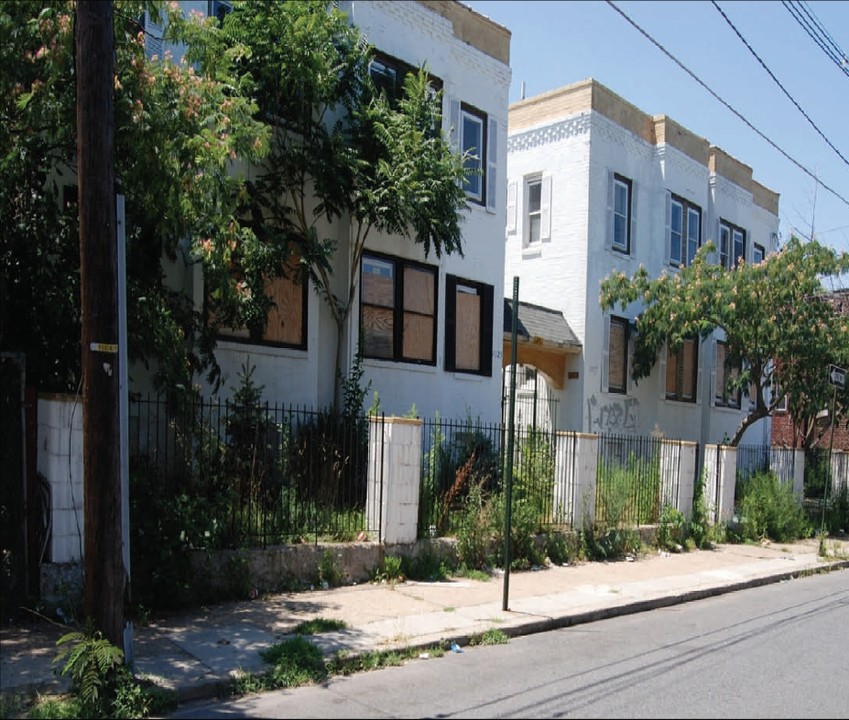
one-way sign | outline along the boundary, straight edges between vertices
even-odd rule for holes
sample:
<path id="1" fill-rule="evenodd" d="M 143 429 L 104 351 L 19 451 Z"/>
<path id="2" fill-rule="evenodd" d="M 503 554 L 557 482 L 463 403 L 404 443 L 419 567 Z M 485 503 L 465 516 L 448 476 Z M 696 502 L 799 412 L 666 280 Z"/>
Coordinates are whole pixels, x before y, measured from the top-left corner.
<path id="1" fill-rule="evenodd" d="M 831 384 L 843 390 L 845 386 L 845 371 L 836 365 L 832 364 L 829 368 L 829 380 Z"/>

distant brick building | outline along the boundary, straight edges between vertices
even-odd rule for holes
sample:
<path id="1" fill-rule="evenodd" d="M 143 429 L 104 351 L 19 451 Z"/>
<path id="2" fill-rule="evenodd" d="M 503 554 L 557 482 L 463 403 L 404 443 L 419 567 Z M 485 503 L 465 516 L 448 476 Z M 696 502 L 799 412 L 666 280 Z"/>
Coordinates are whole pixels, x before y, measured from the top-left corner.
<path id="1" fill-rule="evenodd" d="M 792 417 L 786 410 L 778 410 L 773 417 L 772 426 L 771 444 L 775 446 L 794 446 L 794 429 Z M 828 294 L 826 298 L 833 306 L 837 314 L 849 316 L 849 289 L 841 289 Z M 849 422 L 845 419 L 834 428 L 833 443 L 833 449 L 849 451 Z M 825 413 L 818 423 L 818 440 L 815 446 L 828 448 L 832 441 L 830 418 Z M 800 446 L 802 442 L 801 433 L 797 433 L 795 445 Z"/>

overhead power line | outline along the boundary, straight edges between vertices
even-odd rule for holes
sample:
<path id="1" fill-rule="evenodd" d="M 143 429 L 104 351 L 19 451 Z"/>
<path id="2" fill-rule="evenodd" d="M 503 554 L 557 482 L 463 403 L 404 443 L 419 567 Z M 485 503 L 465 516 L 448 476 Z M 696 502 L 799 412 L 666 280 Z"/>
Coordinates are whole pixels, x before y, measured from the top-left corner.
<path id="1" fill-rule="evenodd" d="M 798 2 L 794 5 L 791 1 L 782 0 L 783 5 L 811 38 L 823 51 L 841 70 L 849 78 L 849 61 L 846 55 L 828 33 L 805 2 Z"/>
<path id="2" fill-rule="evenodd" d="M 823 182 L 813 173 L 779 146 L 755 126 L 737 110 L 713 90 L 692 71 L 688 68 L 670 52 L 634 21 L 611 0 L 605 1 L 630 24 L 690 76 L 716 99 L 740 119 L 753 131 L 792 163 L 825 189 L 849 207 L 849 200 L 828 185 Z"/>
<path id="3" fill-rule="evenodd" d="M 779 81 L 772 72 L 758 55 L 725 13 L 719 6 L 715 0 L 711 0 L 712 4 L 722 16 L 738 37 L 748 49 L 774 81 L 814 129 L 847 166 L 849 166 L 849 161 L 832 143 L 822 132 L 794 98 L 790 94 Z"/>

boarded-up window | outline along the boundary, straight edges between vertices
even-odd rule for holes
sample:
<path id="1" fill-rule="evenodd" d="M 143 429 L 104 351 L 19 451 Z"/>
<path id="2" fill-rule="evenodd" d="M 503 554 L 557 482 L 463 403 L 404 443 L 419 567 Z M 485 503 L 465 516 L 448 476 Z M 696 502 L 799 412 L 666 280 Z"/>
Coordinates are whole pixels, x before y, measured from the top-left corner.
<path id="1" fill-rule="evenodd" d="M 628 322 L 622 318 L 611 317 L 610 322 L 608 366 L 608 390 L 612 392 L 625 393 L 627 380 L 627 362 Z"/>
<path id="2" fill-rule="evenodd" d="M 427 361 L 432 360 L 435 317 L 435 285 L 433 272 L 407 266 L 404 270 L 404 316 L 403 339 L 403 358 Z"/>
<path id="3" fill-rule="evenodd" d="M 397 259 L 364 254 L 361 269 L 361 344 L 364 357 L 414 362 L 435 363 L 436 273 L 433 268 Z"/>
<path id="4" fill-rule="evenodd" d="M 300 345 L 303 334 L 303 315 L 302 311 L 303 293 L 303 284 L 296 281 L 295 277 L 279 277 L 266 284 L 266 292 L 275 304 L 269 312 L 265 332 L 263 339 L 271 342 L 289 345 Z"/>
<path id="5" fill-rule="evenodd" d="M 446 279 L 446 323 L 445 364 L 446 370 L 491 376 L 492 362 L 493 289 L 490 285 L 465 280 L 449 275 Z"/>
<path id="6" fill-rule="evenodd" d="M 269 310 L 264 328 L 233 328 L 223 327 L 218 331 L 222 337 L 259 344 L 267 344 L 306 349 L 306 327 L 307 285 L 299 268 L 297 258 L 293 258 L 287 265 L 284 277 L 265 278 L 264 293 L 272 300 L 272 306 Z"/>
<path id="7" fill-rule="evenodd" d="M 456 295 L 456 317 L 457 327 L 461 329 L 457 334 L 456 343 L 456 370 L 479 371 L 481 363 L 480 352 L 480 328 L 481 316 L 480 309 L 481 305 L 479 291 L 474 288 L 458 284 Z"/>
<path id="8" fill-rule="evenodd" d="M 670 399 L 688 402 L 696 402 L 698 362 L 697 351 L 698 347 L 696 339 L 686 339 L 676 351 L 667 350 L 666 371 L 666 397 Z"/>
<path id="9" fill-rule="evenodd" d="M 362 349 L 364 356 L 391 359 L 394 353 L 394 324 L 395 272 L 393 263 L 365 256 L 362 263 L 362 283 L 361 287 L 362 299 L 361 312 L 363 332 L 362 337 Z"/>
<path id="10" fill-rule="evenodd" d="M 722 341 L 717 341 L 716 350 L 715 385 L 715 404 L 730 407 L 739 408 L 741 401 L 741 393 L 739 390 L 735 391 L 729 391 L 727 387 L 728 383 L 736 379 L 740 375 L 740 370 L 739 366 L 735 367 L 730 366 L 728 360 L 728 351 L 727 344 Z"/>

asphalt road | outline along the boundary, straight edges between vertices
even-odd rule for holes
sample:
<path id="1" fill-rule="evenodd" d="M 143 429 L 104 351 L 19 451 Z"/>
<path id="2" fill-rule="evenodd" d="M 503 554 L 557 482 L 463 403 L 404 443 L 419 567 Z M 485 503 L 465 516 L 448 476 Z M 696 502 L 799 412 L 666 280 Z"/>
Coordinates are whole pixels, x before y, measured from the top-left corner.
<path id="1" fill-rule="evenodd" d="M 223 703 L 186 706 L 171 716 L 175 718 L 275 717 L 280 718 L 471 718 L 528 717 L 668 718 L 672 717 L 849 718 L 849 571 L 844 570 L 765 586 L 671 607 L 513 639 L 503 645 L 469 648 L 437 658 L 414 660 L 404 666 L 328 680 L 325 685 L 272 692 Z"/>

